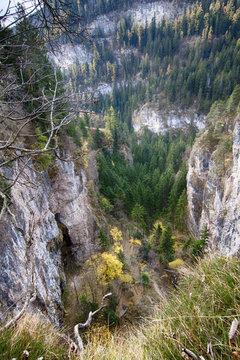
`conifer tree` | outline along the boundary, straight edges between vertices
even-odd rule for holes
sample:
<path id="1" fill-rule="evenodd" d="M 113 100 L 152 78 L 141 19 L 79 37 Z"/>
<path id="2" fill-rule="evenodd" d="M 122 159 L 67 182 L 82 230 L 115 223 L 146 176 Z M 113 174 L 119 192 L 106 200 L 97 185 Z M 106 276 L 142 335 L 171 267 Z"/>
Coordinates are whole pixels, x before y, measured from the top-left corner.
<path id="1" fill-rule="evenodd" d="M 174 247 L 174 241 L 172 235 L 172 230 L 170 225 L 169 224 L 163 234 L 160 246 L 159 254 L 165 259 L 169 262 L 173 261 L 174 257 L 174 250 L 173 245 Z"/>

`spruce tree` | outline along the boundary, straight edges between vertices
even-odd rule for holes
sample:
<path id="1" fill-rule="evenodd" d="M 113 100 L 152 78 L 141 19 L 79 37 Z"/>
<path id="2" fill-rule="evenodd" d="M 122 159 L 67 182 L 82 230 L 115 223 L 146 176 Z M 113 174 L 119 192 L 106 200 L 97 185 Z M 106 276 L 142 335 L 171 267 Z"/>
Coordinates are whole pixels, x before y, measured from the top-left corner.
<path id="1" fill-rule="evenodd" d="M 163 234 L 162 239 L 160 246 L 160 250 L 159 253 L 164 259 L 168 261 L 168 262 L 173 261 L 174 257 L 174 247 L 173 249 L 174 241 L 172 235 L 172 230 L 170 226 L 169 224 Z"/>

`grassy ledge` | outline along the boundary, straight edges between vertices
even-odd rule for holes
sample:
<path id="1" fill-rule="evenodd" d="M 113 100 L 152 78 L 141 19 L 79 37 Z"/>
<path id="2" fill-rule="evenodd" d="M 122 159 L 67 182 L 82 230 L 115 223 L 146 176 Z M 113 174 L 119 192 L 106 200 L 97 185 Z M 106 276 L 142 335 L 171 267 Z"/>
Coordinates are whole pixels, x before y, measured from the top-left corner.
<path id="1" fill-rule="evenodd" d="M 239 308 L 240 304 L 240 288 L 239 284 L 240 262 L 238 258 L 208 257 L 199 262 L 194 268 L 186 268 L 179 282 L 178 288 L 172 296 L 168 303 L 159 304 L 159 308 L 153 319 L 145 320 L 140 329 L 123 329 L 117 334 L 110 336 L 107 342 L 93 341 L 85 346 L 85 350 L 81 355 L 81 359 L 107 359 L 112 360 L 129 359 L 165 359 L 190 359 L 187 354 L 182 355 L 182 347 L 195 353 L 197 358 L 212 359 L 207 352 L 208 343 L 211 343 L 214 359 L 240 359 L 240 352 L 238 348 L 240 343 L 238 330 L 233 339 L 229 342 L 229 333 L 232 323 L 235 318 L 239 320 L 240 314 Z M 29 359 L 35 359 L 41 356 L 45 359 L 68 359 L 68 349 L 60 344 L 54 329 L 49 325 L 36 320 L 28 322 L 28 317 L 20 322 L 16 328 L 4 333 L 0 333 L 0 354 L 6 354 L 0 359 L 9 359 L 15 357 L 22 360 L 22 353 L 26 348 L 30 354 Z"/>
<path id="2" fill-rule="evenodd" d="M 225 359 L 238 358 L 240 351 L 238 351 L 239 341 L 237 332 L 230 345 L 228 336 L 231 325 L 234 318 L 239 319 L 240 293 L 239 279 L 240 269 L 240 261 L 236 258 L 223 258 L 209 257 L 200 261 L 195 268 L 186 269 L 178 289 L 167 304 L 159 304 L 159 310 L 154 319 L 148 321 L 133 336 L 115 337 L 104 347 L 99 344 L 97 346 L 89 345 L 85 352 L 86 359 L 159 359 L 183 359 L 182 348 L 186 348 L 194 352 L 198 358 L 202 356 L 206 359 L 211 359 L 206 349 L 210 341 L 212 346 L 214 359 Z M 191 358 L 186 355 L 186 359 Z"/>

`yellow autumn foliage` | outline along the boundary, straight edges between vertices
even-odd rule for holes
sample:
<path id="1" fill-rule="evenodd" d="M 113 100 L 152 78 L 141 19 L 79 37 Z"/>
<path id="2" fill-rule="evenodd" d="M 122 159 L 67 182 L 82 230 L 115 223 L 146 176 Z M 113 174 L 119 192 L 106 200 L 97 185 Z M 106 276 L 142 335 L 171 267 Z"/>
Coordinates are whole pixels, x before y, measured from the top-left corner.
<path id="1" fill-rule="evenodd" d="M 117 243 L 122 242 L 123 239 L 122 232 L 120 229 L 119 231 L 117 227 L 113 227 L 110 231 L 110 233 L 114 241 L 115 242 Z"/>
<path id="2" fill-rule="evenodd" d="M 121 244 L 123 240 L 123 238 L 122 231 L 117 228 L 118 227 L 113 227 L 110 231 L 111 236 L 112 236 L 114 243 L 112 250 L 113 252 L 117 254 L 123 251 L 123 246 Z"/>
<path id="3" fill-rule="evenodd" d="M 123 252 L 123 246 L 122 245 L 114 244 L 113 248 L 113 252 L 117 254 L 121 252 L 122 250 Z"/>
<path id="4" fill-rule="evenodd" d="M 139 268 L 141 272 L 143 272 L 147 266 L 145 263 L 139 263 Z"/>
<path id="5" fill-rule="evenodd" d="M 124 282 L 131 283 L 132 283 L 133 280 L 130 274 L 124 274 L 123 269 L 123 263 L 119 260 L 115 254 L 108 253 L 104 252 L 105 253 L 94 255 L 86 262 L 89 266 L 90 266 L 94 267 L 96 272 L 97 278 L 98 283 L 102 285 L 106 285 L 110 282 L 118 278 L 119 279 Z"/>
<path id="6" fill-rule="evenodd" d="M 160 225 L 160 226 L 162 230 L 163 233 L 166 229 L 166 228 L 160 220 L 158 220 L 154 223 L 153 227 L 153 231 L 156 231 L 159 225 Z"/>
<path id="7" fill-rule="evenodd" d="M 162 235 L 166 229 L 166 228 L 160 220 L 158 220 L 154 223 L 152 233 L 150 234 L 149 241 L 152 246 L 154 243 L 154 238 L 157 230 L 160 225 L 160 227 L 162 231 Z"/>
<path id="8" fill-rule="evenodd" d="M 181 259 L 179 258 L 173 261 L 168 264 L 170 268 L 178 268 L 184 265 L 184 261 Z"/>
<path id="9" fill-rule="evenodd" d="M 100 323 L 96 323 L 90 327 L 92 328 L 85 332 L 85 334 L 84 334 L 87 340 L 87 342 L 93 344 L 91 345 L 107 344 L 111 338 L 111 332 L 106 324 Z"/>
<path id="10" fill-rule="evenodd" d="M 132 246 L 135 245 L 141 246 L 142 244 L 142 242 L 138 239 L 129 238 L 131 239 L 129 241 Z"/>
<path id="11" fill-rule="evenodd" d="M 125 283 L 131 284 L 133 283 L 133 279 L 131 275 L 127 273 L 128 274 L 123 274 L 120 276 L 120 280 Z"/>
<path id="12" fill-rule="evenodd" d="M 119 279 L 124 282 L 131 283 L 133 280 L 130 274 L 124 274 L 123 269 L 123 263 L 118 259 L 117 254 L 123 251 L 123 247 L 121 243 L 123 239 L 122 231 L 120 231 L 117 227 L 113 227 L 110 231 L 110 233 L 114 241 L 112 249 L 112 253 L 107 253 L 107 252 L 95 254 L 91 258 L 86 261 L 86 264 L 94 268 L 97 278 L 98 283 L 102 285 L 106 285 L 115 279 Z"/>
<path id="13" fill-rule="evenodd" d="M 111 281 L 117 278 L 120 278 L 123 273 L 123 264 L 118 259 L 115 255 L 107 253 L 103 253 L 102 252 L 100 260 L 99 258 L 99 263 L 96 270 L 97 272 L 97 278 L 99 283 L 103 285 L 107 284 Z"/>

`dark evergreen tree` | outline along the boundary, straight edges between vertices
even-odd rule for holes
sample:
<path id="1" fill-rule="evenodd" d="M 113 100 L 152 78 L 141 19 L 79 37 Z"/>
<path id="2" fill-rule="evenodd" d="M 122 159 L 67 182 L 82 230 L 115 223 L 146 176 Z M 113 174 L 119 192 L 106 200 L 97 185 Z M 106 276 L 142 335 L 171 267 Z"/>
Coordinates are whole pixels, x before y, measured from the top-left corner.
<path id="1" fill-rule="evenodd" d="M 159 255 L 169 262 L 173 261 L 174 257 L 174 241 L 172 235 L 172 230 L 170 225 L 169 224 L 163 234 L 161 242 L 159 251 Z"/>

